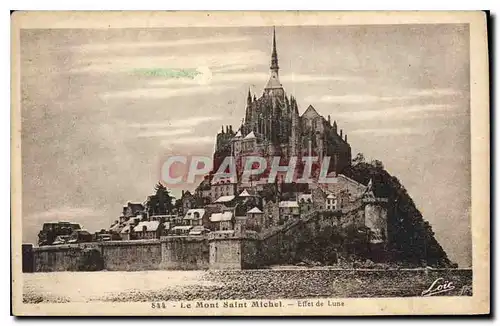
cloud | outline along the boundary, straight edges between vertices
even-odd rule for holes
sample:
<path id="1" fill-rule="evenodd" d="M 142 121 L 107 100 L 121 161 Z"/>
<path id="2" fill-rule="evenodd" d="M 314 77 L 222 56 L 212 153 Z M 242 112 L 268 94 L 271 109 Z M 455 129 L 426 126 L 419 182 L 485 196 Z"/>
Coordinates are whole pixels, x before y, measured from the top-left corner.
<path id="1" fill-rule="evenodd" d="M 213 67 L 213 71 L 221 73 L 222 72 L 226 72 L 239 71 L 247 69 L 251 67 L 252 67 L 252 65 L 246 64 L 234 64 L 232 65 L 224 65 Z"/>
<path id="2" fill-rule="evenodd" d="M 444 96 L 461 95 L 462 93 L 460 91 L 448 88 L 438 88 L 434 89 L 413 89 L 409 90 L 409 93 L 414 96 L 419 97 L 417 96 L 430 97 L 439 97 Z"/>
<path id="3" fill-rule="evenodd" d="M 333 81 L 363 81 L 364 79 L 360 77 L 356 76 L 334 75 L 319 75 L 297 74 L 286 74 L 280 77 L 281 82 L 295 83 L 316 82 Z"/>
<path id="4" fill-rule="evenodd" d="M 194 127 L 207 122 L 222 120 L 225 119 L 221 116 L 200 116 L 198 117 L 192 117 L 184 119 L 170 120 L 166 120 L 162 122 L 140 123 L 133 123 L 127 124 L 127 128 L 140 129 L 136 137 L 146 138 L 159 137 L 167 137 L 184 135 L 196 133 Z M 183 141 L 187 141 L 185 137 Z"/>
<path id="5" fill-rule="evenodd" d="M 162 137 L 175 136 L 187 134 L 188 134 L 194 131 L 191 129 L 175 129 L 171 130 L 153 130 L 149 131 L 141 132 L 137 134 L 137 137 Z"/>
<path id="6" fill-rule="evenodd" d="M 162 55 L 138 56 L 111 55 L 82 56 L 78 61 L 79 64 L 73 67 L 68 71 L 71 73 L 106 73 L 127 72 L 133 74 L 135 69 L 190 69 L 198 67 L 204 67 L 217 68 L 227 66 L 248 65 L 255 62 L 255 66 L 267 60 L 267 56 L 264 52 L 257 50 L 248 50 L 244 51 L 215 52 L 205 53 L 201 51 L 194 52 L 189 55 Z"/>
<path id="7" fill-rule="evenodd" d="M 192 137 L 182 137 L 174 138 L 162 141 L 163 146 L 176 145 L 183 144 L 181 145 L 188 144 L 210 144 L 214 143 L 214 137 L 207 136 L 197 137 L 198 136 L 194 136 Z"/>
<path id="8" fill-rule="evenodd" d="M 380 96 L 365 94 L 359 94 L 355 95 L 333 95 L 313 96 L 309 96 L 305 98 L 305 102 L 328 103 L 350 104 L 365 103 L 384 102 L 398 100 L 402 100 L 412 98 L 407 96 L 392 97 L 388 96 Z"/>
<path id="9" fill-rule="evenodd" d="M 98 52 L 102 51 L 107 52 L 111 50 L 116 51 L 121 51 L 129 49 L 148 48 L 153 48 L 176 47 L 198 45 L 222 44 L 227 43 L 235 43 L 248 41 L 249 37 L 207 37 L 205 38 L 194 38 L 180 39 L 171 41 L 155 42 L 140 42 L 114 43 L 91 43 L 70 47 L 71 50 L 78 52 Z"/>
<path id="10" fill-rule="evenodd" d="M 102 99 L 119 98 L 167 98 L 196 95 L 210 93 L 220 93 L 227 90 L 235 88 L 244 83 L 255 81 L 261 81 L 264 83 L 269 77 L 269 73 L 213 73 L 209 67 L 200 67 L 196 70 L 201 73 L 192 78 L 183 78 L 153 79 L 148 82 L 148 87 L 123 91 L 109 92 L 105 92 L 100 95 Z M 284 75 L 281 80 L 288 83 L 309 83 L 330 81 L 356 79 L 355 77 L 341 76 L 310 75 L 304 74 L 292 74 L 290 75 Z M 168 88 L 164 88 L 167 86 L 175 87 L 182 86 L 188 86 L 190 87 Z"/>
<path id="11" fill-rule="evenodd" d="M 414 89 L 400 90 L 398 94 L 390 95 L 355 94 L 337 95 L 308 96 L 305 100 L 308 102 L 319 103 L 327 103 L 350 104 L 369 103 L 386 102 L 410 100 L 422 98 L 434 98 L 446 96 L 458 95 L 463 94 L 459 91 L 445 88 L 446 89 Z"/>
<path id="12" fill-rule="evenodd" d="M 163 122 L 145 123 L 133 123 L 128 125 L 129 127 L 136 128 L 159 128 L 172 127 L 176 128 L 189 127 L 194 127 L 205 122 L 222 120 L 225 118 L 221 116 L 200 116 L 198 117 L 192 117 L 184 119 L 168 120 Z"/>
<path id="13" fill-rule="evenodd" d="M 235 87 L 233 86 L 202 86 L 198 86 L 179 88 L 141 88 L 123 91 L 109 92 L 105 92 L 100 94 L 101 99 L 106 100 L 116 98 L 121 99 L 125 98 L 144 99 L 150 99 L 154 98 L 158 99 L 163 98 L 168 98 L 206 94 L 220 93 Z"/>
<path id="14" fill-rule="evenodd" d="M 32 232 L 37 232 L 45 222 L 53 222 L 66 221 L 80 223 L 82 227 L 84 227 L 83 223 L 92 219 L 93 218 L 100 218 L 106 215 L 104 212 L 90 207 L 60 207 L 49 209 L 49 210 L 31 214 L 23 217 L 23 228 L 31 229 Z"/>
<path id="15" fill-rule="evenodd" d="M 456 109 L 456 105 L 442 104 L 426 104 L 422 105 L 418 105 L 394 107 L 377 110 L 355 111 L 344 112 L 336 114 L 336 117 L 342 118 L 346 120 L 384 120 L 399 119 L 403 120 L 412 119 L 416 117 L 421 117 L 426 115 L 445 112 L 451 112 Z"/>
<path id="16" fill-rule="evenodd" d="M 193 117 L 184 119 L 172 120 L 168 120 L 163 122 L 145 123 L 132 123 L 127 125 L 128 128 L 132 128 L 140 130 L 136 137 L 144 137 L 148 138 L 153 137 L 166 137 L 184 135 L 196 132 L 193 128 L 203 123 L 220 120 L 224 118 L 220 116 L 202 116 L 200 117 Z"/>
<path id="17" fill-rule="evenodd" d="M 359 134 L 380 135 L 414 135 L 412 134 L 419 135 L 424 134 L 427 132 L 425 130 L 413 128 L 379 128 L 375 129 L 359 129 L 351 131 L 349 132 L 352 134 Z"/>
<path id="18" fill-rule="evenodd" d="M 34 214 L 30 215 L 30 217 L 36 217 L 39 219 L 45 219 L 43 220 L 53 219 L 58 221 L 66 220 L 69 218 L 77 216 L 92 216 L 99 215 L 95 209 L 91 208 L 66 207 L 65 207 L 58 208 L 54 208 L 49 210 Z"/>
<path id="19" fill-rule="evenodd" d="M 194 85 L 211 84 L 227 84 L 255 82 L 262 82 L 263 84 L 268 80 L 270 75 L 266 72 L 252 73 L 225 73 L 215 72 L 207 67 L 201 67 L 196 70 L 201 73 L 194 78 L 158 79 L 149 81 L 149 85 L 154 86 Z M 287 74 L 280 76 L 280 81 L 287 84 L 300 83 L 312 83 L 334 81 L 355 81 L 362 80 L 361 78 L 357 77 L 334 75 L 319 75 L 297 74 Z"/>

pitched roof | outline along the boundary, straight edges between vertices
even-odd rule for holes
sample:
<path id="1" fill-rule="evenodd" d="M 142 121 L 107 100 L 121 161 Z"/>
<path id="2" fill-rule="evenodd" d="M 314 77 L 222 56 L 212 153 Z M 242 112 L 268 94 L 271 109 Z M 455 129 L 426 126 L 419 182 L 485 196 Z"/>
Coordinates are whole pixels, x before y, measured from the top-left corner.
<path id="1" fill-rule="evenodd" d="M 266 89 L 275 88 L 282 88 L 282 85 L 279 80 L 279 77 L 277 76 L 272 75 L 269 80 L 265 87 Z"/>
<path id="2" fill-rule="evenodd" d="M 338 174 L 337 177 L 342 179 L 346 180 L 346 181 L 361 187 L 367 187 L 353 179 L 350 178 L 342 174 Z"/>
<path id="3" fill-rule="evenodd" d="M 189 209 L 183 219 L 188 220 L 192 220 L 196 219 L 195 216 L 196 214 L 194 213 L 198 213 L 199 215 L 198 219 L 201 219 L 205 213 L 205 209 L 197 208 L 199 209 Z"/>
<path id="4" fill-rule="evenodd" d="M 172 228 L 172 231 L 177 230 L 191 230 L 189 229 L 193 228 L 193 226 L 176 226 Z"/>
<path id="5" fill-rule="evenodd" d="M 223 213 L 213 213 L 210 217 L 210 221 L 213 222 L 229 221 L 231 220 L 233 215 L 232 212 L 229 212 L 227 211 Z"/>
<path id="6" fill-rule="evenodd" d="M 298 203 L 295 201 L 282 201 L 279 203 L 279 207 L 282 208 L 292 208 L 299 207 Z"/>
<path id="7" fill-rule="evenodd" d="M 110 229 L 110 231 L 119 232 L 122 227 L 123 226 L 119 223 L 117 223 L 113 225 Z"/>
<path id="8" fill-rule="evenodd" d="M 233 184 L 235 183 L 232 177 L 221 177 L 216 175 L 212 180 L 211 183 L 213 185 L 226 185 Z"/>
<path id="9" fill-rule="evenodd" d="M 234 138 L 238 138 L 242 137 L 241 131 L 239 129 Z"/>
<path id="10" fill-rule="evenodd" d="M 246 213 L 264 213 L 257 207 L 255 207 L 253 208 Z"/>
<path id="11" fill-rule="evenodd" d="M 141 218 L 139 217 L 131 217 L 126 223 L 130 225 L 131 224 L 135 224 L 135 222 L 139 219 Z"/>
<path id="12" fill-rule="evenodd" d="M 121 231 L 120 233 L 124 233 L 123 234 L 131 232 L 130 231 L 130 225 L 126 225 Z"/>
<path id="13" fill-rule="evenodd" d="M 126 207 L 129 207 L 134 210 L 144 210 L 144 206 L 140 203 L 136 203 L 128 202 Z"/>
<path id="14" fill-rule="evenodd" d="M 251 196 L 247 190 L 245 189 L 238 195 L 241 197 L 251 197 Z"/>
<path id="15" fill-rule="evenodd" d="M 206 227 L 202 225 L 197 225 L 199 226 L 193 226 L 193 229 L 191 230 L 196 231 L 201 231 L 199 230 L 203 231 L 208 229 Z"/>
<path id="16" fill-rule="evenodd" d="M 159 221 L 142 221 L 144 222 L 140 222 L 134 229 L 135 232 L 142 232 L 144 226 L 146 227 L 146 231 L 156 231 L 159 225 Z"/>
<path id="17" fill-rule="evenodd" d="M 319 117 L 320 116 L 319 114 L 312 105 L 309 105 L 305 112 L 302 115 L 302 117 L 311 118 Z"/>
<path id="18" fill-rule="evenodd" d="M 232 201 L 235 197 L 234 195 L 229 195 L 231 196 L 222 196 L 218 198 L 215 202 L 216 203 L 223 203 Z"/>
<path id="19" fill-rule="evenodd" d="M 248 135 L 243 138 L 246 139 L 252 139 L 256 138 L 255 134 L 252 130 Z"/>
<path id="20" fill-rule="evenodd" d="M 204 232 L 210 232 L 210 230 L 203 226 L 195 226 L 190 230 L 189 234 L 192 235 L 200 235 Z"/>
<path id="21" fill-rule="evenodd" d="M 305 200 L 303 201 L 311 200 L 312 202 L 312 194 L 300 194 L 298 199 L 300 200 L 298 201 Z"/>

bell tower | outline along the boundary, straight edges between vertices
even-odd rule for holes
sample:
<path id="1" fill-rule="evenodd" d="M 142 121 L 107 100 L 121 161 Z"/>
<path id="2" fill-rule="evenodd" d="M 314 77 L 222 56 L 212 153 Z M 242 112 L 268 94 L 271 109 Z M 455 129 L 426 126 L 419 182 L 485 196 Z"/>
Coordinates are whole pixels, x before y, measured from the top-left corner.
<path id="1" fill-rule="evenodd" d="M 282 85 L 279 79 L 279 71 L 278 58 L 276 46 L 276 36 L 275 29 L 273 26 L 273 40 L 270 71 L 271 75 L 269 80 L 264 90 L 264 94 L 278 97 L 283 98 L 284 96 L 284 90 Z"/>

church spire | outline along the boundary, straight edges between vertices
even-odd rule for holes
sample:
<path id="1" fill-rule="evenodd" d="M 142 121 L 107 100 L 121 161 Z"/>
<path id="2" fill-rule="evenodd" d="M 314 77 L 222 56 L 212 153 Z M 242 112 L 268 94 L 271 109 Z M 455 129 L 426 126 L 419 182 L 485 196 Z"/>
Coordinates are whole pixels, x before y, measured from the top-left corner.
<path id="1" fill-rule="evenodd" d="M 247 105 L 250 105 L 252 101 L 252 98 L 250 88 L 248 90 Z"/>
<path id="2" fill-rule="evenodd" d="M 278 59 L 276 45 L 276 36 L 275 29 L 273 26 L 273 39 L 271 60 L 271 64 L 270 68 L 271 74 L 270 78 L 265 88 L 265 93 L 269 94 L 276 95 L 282 98 L 284 97 L 284 91 L 282 86 L 279 80 L 279 72 Z"/>
<path id="3" fill-rule="evenodd" d="M 276 47 L 276 38 L 275 27 L 273 27 L 273 44 L 271 61 L 271 65 L 270 69 L 277 72 L 279 69 L 278 63 L 278 59 Z"/>

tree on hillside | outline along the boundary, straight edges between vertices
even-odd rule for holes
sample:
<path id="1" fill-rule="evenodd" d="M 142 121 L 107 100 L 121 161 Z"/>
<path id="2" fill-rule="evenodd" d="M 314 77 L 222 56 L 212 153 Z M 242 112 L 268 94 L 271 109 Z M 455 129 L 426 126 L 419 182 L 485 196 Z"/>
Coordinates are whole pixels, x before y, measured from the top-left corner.
<path id="1" fill-rule="evenodd" d="M 361 153 L 357 153 L 357 155 L 352 160 L 352 165 L 355 166 L 361 163 L 365 163 L 365 159 L 363 154 Z"/>
<path id="2" fill-rule="evenodd" d="M 149 216 L 156 215 L 162 215 L 171 214 L 174 208 L 173 202 L 174 198 L 170 194 L 168 190 L 164 185 L 159 182 L 154 188 L 155 194 L 148 197 L 146 204 L 147 209 Z"/>
<path id="3" fill-rule="evenodd" d="M 175 210 L 177 213 L 182 212 L 183 207 L 181 206 L 183 206 L 182 199 L 176 199 L 175 202 L 174 206 Z"/>
<path id="4" fill-rule="evenodd" d="M 365 185 L 372 179 L 374 192 L 377 197 L 383 197 L 388 199 L 388 212 L 387 216 L 388 222 L 389 245 L 388 249 L 392 254 L 394 260 L 400 262 L 404 262 L 411 265 L 422 265 L 422 263 L 437 267 L 451 267 L 454 265 L 449 259 L 446 253 L 434 237 L 434 233 L 429 223 L 423 219 L 423 217 L 405 188 L 396 177 L 392 176 L 383 168 L 383 164 L 378 161 L 373 161 L 372 163 L 360 162 L 344 169 L 343 174 Z"/>

